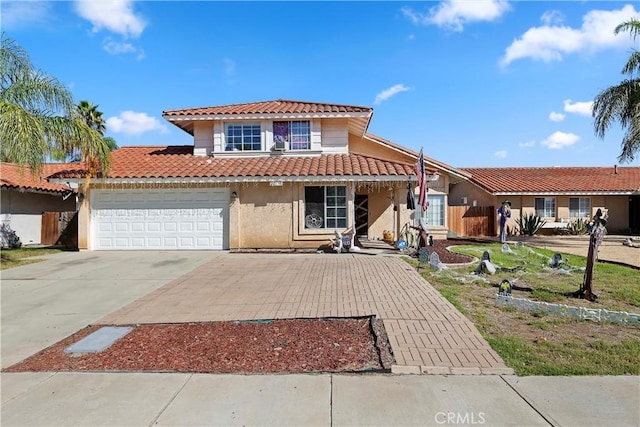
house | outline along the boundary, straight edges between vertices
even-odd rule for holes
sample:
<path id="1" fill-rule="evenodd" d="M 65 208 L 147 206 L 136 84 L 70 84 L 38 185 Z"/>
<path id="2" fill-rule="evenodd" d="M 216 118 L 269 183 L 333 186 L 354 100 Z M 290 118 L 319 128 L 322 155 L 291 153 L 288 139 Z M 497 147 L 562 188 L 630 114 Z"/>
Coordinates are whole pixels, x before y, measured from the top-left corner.
<path id="1" fill-rule="evenodd" d="M 183 249 L 223 249 L 240 250 L 263 249 L 290 250 L 315 249 L 327 243 L 337 230 L 372 239 L 382 239 L 386 231 L 398 236 L 404 224 L 415 219 L 406 207 L 408 186 L 415 192 L 416 179 L 414 169 L 418 153 L 366 132 L 374 110 L 369 107 L 284 100 L 163 111 L 163 116 L 168 122 L 193 136 L 193 145 L 124 147 L 112 152 L 112 167 L 108 176 L 94 177 L 80 198 L 78 247 L 92 250 Z M 440 173 L 438 181 L 430 183 L 428 216 L 432 233 L 438 237 L 446 237 L 446 210 L 449 185 L 465 178 L 466 174 L 432 159 L 424 158 L 428 174 Z M 56 182 L 84 181 L 85 172 L 69 170 L 55 174 Z"/>
<path id="2" fill-rule="evenodd" d="M 2 162 L 0 166 L 0 217 L 2 224 L 15 232 L 23 245 L 36 244 L 42 244 L 42 212 L 70 212 L 76 210 L 76 203 L 75 190 L 65 184 L 47 182 L 47 177 L 61 170 L 69 170 L 69 164 L 45 164 L 40 174 L 35 176 L 29 167 L 21 166 L 15 164 Z"/>
<path id="3" fill-rule="evenodd" d="M 609 233 L 627 233 L 631 231 L 640 232 L 640 167 L 542 167 L 520 168 L 515 167 L 499 168 L 460 168 L 469 175 L 469 179 L 451 186 L 449 197 L 450 206 L 458 205 L 499 207 L 504 200 L 511 201 L 512 215 L 506 226 L 516 229 L 516 221 L 521 215 L 534 214 L 546 220 L 546 232 L 551 233 L 557 227 L 562 227 L 572 220 L 579 218 L 589 219 L 600 209 L 609 214 L 607 228 Z"/>

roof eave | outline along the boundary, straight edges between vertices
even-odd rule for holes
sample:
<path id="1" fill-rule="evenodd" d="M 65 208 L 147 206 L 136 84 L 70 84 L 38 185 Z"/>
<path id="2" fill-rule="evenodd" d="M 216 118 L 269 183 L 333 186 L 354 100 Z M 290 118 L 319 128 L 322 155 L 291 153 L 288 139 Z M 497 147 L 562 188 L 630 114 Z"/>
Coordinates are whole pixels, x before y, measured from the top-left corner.
<path id="1" fill-rule="evenodd" d="M 539 192 L 531 191 L 524 192 L 512 191 L 499 191 L 491 192 L 492 195 L 497 196 L 565 196 L 569 195 L 582 196 L 605 195 L 617 195 L 624 196 L 640 194 L 640 192 L 631 190 L 622 190 L 600 191 L 575 190 L 573 191 L 543 191 Z"/>
<path id="2" fill-rule="evenodd" d="M 158 184 L 162 183 L 169 184 L 194 184 L 198 183 L 205 184 L 209 183 L 213 184 L 250 183 L 266 183 L 275 181 L 288 182 L 388 182 L 401 182 L 405 183 L 408 181 L 415 182 L 417 178 L 413 175 L 335 175 L 331 176 L 321 175 L 316 176 L 257 176 L 235 177 L 168 177 L 146 178 L 93 178 L 89 184 L 146 184 L 151 183 Z M 64 178 L 64 182 L 84 182 L 84 178 Z M 51 182 L 63 182 L 63 179 L 52 179 Z"/>

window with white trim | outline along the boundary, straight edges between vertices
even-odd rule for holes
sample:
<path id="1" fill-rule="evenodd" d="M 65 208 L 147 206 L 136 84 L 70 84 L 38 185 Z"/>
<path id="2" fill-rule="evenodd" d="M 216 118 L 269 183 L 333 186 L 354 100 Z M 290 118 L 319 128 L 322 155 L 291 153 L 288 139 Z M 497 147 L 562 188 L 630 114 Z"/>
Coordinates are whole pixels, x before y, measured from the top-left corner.
<path id="1" fill-rule="evenodd" d="M 535 198 L 535 212 L 536 216 L 544 218 L 556 218 L 556 201 L 555 197 L 544 197 L 542 198 Z"/>
<path id="2" fill-rule="evenodd" d="M 445 226 L 445 208 L 444 195 L 427 195 L 428 207 L 425 215 L 423 211 L 423 218 L 426 220 L 427 226 Z"/>
<path id="3" fill-rule="evenodd" d="M 586 218 L 590 217 L 591 208 L 590 207 L 590 198 L 586 197 L 581 197 L 577 198 L 569 198 L 569 214 L 570 218 Z"/>
<path id="4" fill-rule="evenodd" d="M 261 129 L 260 124 L 240 123 L 235 124 L 226 124 L 226 142 L 225 151 L 259 151 L 262 149 L 261 136 Z"/>
<path id="5" fill-rule="evenodd" d="M 306 186 L 304 195 L 305 207 L 305 229 L 312 229 L 323 228 L 340 229 L 347 227 L 347 199 L 346 186 Z"/>
<path id="6" fill-rule="evenodd" d="M 274 143 L 281 142 L 288 143 L 290 150 L 308 150 L 311 148 L 310 139 L 310 121 L 273 121 L 273 131 Z"/>

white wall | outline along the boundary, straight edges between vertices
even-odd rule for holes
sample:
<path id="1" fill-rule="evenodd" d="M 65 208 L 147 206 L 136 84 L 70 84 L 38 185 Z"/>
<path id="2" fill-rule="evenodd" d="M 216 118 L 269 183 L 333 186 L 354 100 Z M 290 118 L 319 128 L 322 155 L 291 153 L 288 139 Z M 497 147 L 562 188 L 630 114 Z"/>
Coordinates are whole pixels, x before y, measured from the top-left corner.
<path id="1" fill-rule="evenodd" d="M 41 214 L 2 214 L 2 223 L 7 224 L 16 234 L 20 239 L 22 245 L 26 245 L 41 244 L 41 230 L 42 218 Z"/>

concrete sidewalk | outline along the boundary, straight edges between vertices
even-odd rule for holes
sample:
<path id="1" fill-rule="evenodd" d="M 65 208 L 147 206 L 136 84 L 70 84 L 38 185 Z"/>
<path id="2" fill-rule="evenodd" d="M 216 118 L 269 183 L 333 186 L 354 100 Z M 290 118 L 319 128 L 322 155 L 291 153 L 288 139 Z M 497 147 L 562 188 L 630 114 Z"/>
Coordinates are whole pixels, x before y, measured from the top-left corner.
<path id="1" fill-rule="evenodd" d="M 523 377 L 506 376 L 316 375 L 259 375 L 255 376 L 151 373 L 2 373 L 2 426 L 83 426 L 106 425 L 149 426 L 240 426 L 249 425 L 272 426 L 416 426 L 461 425 L 518 426 L 638 426 L 640 422 L 639 400 L 640 382 L 639 377 Z"/>

